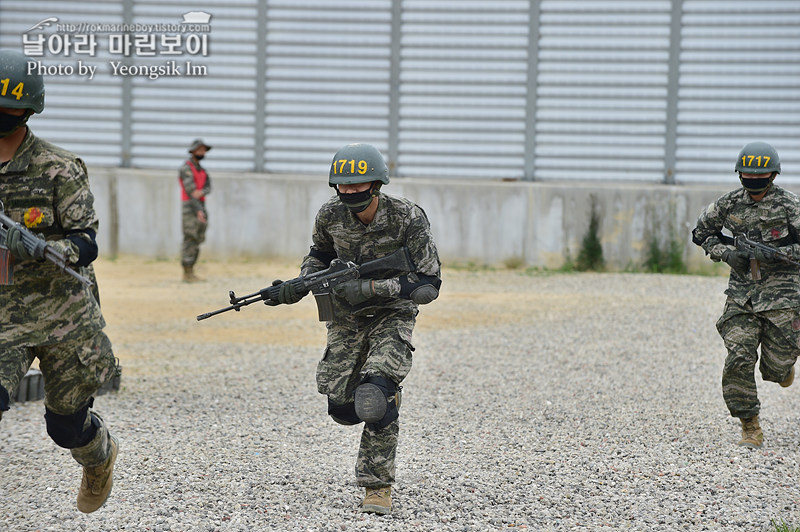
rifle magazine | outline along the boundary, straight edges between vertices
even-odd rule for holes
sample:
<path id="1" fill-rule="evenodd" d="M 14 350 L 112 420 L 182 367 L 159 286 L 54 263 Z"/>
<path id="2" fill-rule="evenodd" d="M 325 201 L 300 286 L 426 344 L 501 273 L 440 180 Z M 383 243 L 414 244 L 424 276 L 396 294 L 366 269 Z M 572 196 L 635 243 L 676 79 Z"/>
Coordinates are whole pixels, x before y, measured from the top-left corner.
<path id="1" fill-rule="evenodd" d="M 8 249 L 0 247 L 0 285 L 12 285 L 13 283 L 14 260 L 13 256 Z"/>
<path id="2" fill-rule="evenodd" d="M 332 296 L 329 292 L 324 292 L 322 293 L 314 293 L 314 295 L 318 309 L 319 321 L 324 322 L 332 321 L 334 316 L 334 310 Z"/>

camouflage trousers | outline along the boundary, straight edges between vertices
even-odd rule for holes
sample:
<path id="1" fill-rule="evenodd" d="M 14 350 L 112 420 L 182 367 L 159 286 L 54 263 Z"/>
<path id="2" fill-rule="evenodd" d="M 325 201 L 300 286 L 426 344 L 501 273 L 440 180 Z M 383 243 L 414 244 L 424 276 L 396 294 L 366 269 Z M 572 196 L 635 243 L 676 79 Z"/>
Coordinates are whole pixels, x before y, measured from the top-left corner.
<path id="1" fill-rule="evenodd" d="M 728 354 L 725 361 L 722 378 L 723 397 L 732 417 L 748 418 L 759 414 L 760 407 L 754 373 L 757 361 L 763 381 L 780 382 L 786 379 L 800 352 L 800 307 L 759 312 L 754 312 L 750 304 L 742 306 L 728 298 L 723 314 L 716 323 L 717 329 L 724 341 Z M 760 344 L 760 362 L 758 350 Z"/>
<path id="2" fill-rule="evenodd" d="M 196 263 L 199 253 L 200 244 L 204 242 L 206 230 L 208 224 L 198 220 L 196 212 L 189 201 L 184 201 L 182 207 L 182 225 L 183 239 L 181 251 L 181 264 L 184 266 L 192 266 Z"/>
<path id="3" fill-rule="evenodd" d="M 35 358 L 39 358 L 39 368 L 43 376 L 45 387 L 45 407 L 57 415 L 68 416 L 73 414 L 92 403 L 92 397 L 101 386 L 116 375 L 116 362 L 109 339 L 103 331 L 99 331 L 93 337 L 51 345 L 27 347 L 2 347 L 0 354 L 0 383 L 11 395 L 32 364 Z M 71 449 L 73 456 L 82 465 L 89 466 L 104 462 L 107 448 L 88 444 L 85 448 Z M 83 425 L 84 429 L 88 428 L 92 421 L 92 411 L 88 409 Z M 100 423 L 98 434 L 107 434 L 107 429 L 97 414 L 93 415 Z"/>
<path id="4" fill-rule="evenodd" d="M 326 395 L 330 401 L 338 405 L 354 404 L 354 391 L 366 375 L 381 376 L 399 385 L 411 369 L 413 347 L 410 340 L 416 317 L 405 313 L 387 312 L 368 318 L 358 318 L 353 328 L 332 323 L 328 325 L 327 347 L 324 356 L 318 365 L 316 377 L 319 393 Z M 380 487 L 392 485 L 395 479 L 395 459 L 399 430 L 399 418 L 382 429 L 376 430 L 364 425 L 355 470 L 357 485 L 365 487 Z"/>

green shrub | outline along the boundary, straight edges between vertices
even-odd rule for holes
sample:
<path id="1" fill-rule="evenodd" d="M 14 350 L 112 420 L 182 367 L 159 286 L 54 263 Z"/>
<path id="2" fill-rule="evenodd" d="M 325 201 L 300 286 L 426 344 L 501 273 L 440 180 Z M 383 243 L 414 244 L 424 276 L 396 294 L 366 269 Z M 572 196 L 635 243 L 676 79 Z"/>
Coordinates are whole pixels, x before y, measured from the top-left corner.
<path id="1" fill-rule="evenodd" d="M 512 270 L 516 270 L 524 268 L 526 266 L 525 261 L 522 257 L 518 256 L 512 256 L 507 258 L 503 262 L 504 266 L 508 269 Z"/>
<path id="2" fill-rule="evenodd" d="M 667 238 L 658 239 L 658 231 L 652 229 L 643 264 L 643 270 L 652 273 L 659 273 L 682 274 L 688 271 L 684 256 L 685 247 L 683 240 L 676 229 L 674 221 L 674 205 L 671 204 L 668 218 L 666 231 L 661 231 L 662 236 L 666 232 Z M 653 220 L 653 227 L 663 226 L 659 220 Z"/>
<path id="3" fill-rule="evenodd" d="M 604 271 L 605 265 L 601 241 L 599 236 L 600 226 L 600 218 L 597 210 L 596 199 L 592 194 L 591 199 L 591 211 L 589 227 L 587 232 L 583 237 L 580 250 L 575 265 L 575 269 L 582 271 Z"/>

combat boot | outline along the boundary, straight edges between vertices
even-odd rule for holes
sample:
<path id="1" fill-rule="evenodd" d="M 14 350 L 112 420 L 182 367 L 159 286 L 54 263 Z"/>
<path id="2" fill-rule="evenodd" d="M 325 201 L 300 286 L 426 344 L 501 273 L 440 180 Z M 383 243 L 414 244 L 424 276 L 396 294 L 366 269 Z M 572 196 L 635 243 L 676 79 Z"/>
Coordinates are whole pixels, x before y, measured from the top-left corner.
<path id="1" fill-rule="evenodd" d="M 114 436 L 108 434 L 110 451 L 107 459 L 103 463 L 93 466 L 83 466 L 83 475 L 80 488 L 77 499 L 77 506 L 80 511 L 84 513 L 90 513 L 99 509 L 106 501 L 111 492 L 113 481 L 113 469 L 118 451 L 118 441 Z"/>
<path id="2" fill-rule="evenodd" d="M 758 421 L 758 415 L 751 418 L 741 418 L 742 430 L 742 439 L 737 445 L 756 449 L 761 447 L 763 443 L 763 434 Z"/>
<path id="3" fill-rule="evenodd" d="M 190 283 L 199 282 L 203 280 L 195 275 L 193 268 L 193 266 L 183 266 L 184 273 L 183 276 L 183 282 Z"/>
<path id="4" fill-rule="evenodd" d="M 366 487 L 366 495 L 361 506 L 361 511 L 367 513 L 374 513 L 383 515 L 391 513 L 392 506 L 391 495 L 391 487 L 389 486 L 376 488 L 372 487 Z"/>
<path id="5" fill-rule="evenodd" d="M 785 380 L 779 383 L 780 386 L 786 388 L 792 385 L 794 378 L 795 374 L 795 370 L 793 365 L 792 367 L 789 374 Z"/>

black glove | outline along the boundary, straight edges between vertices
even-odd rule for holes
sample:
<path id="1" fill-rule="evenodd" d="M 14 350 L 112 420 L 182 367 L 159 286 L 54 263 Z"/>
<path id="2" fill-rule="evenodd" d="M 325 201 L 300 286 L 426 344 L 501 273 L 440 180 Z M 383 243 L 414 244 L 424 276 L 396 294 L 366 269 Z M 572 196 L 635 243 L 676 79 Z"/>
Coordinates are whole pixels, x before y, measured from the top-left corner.
<path id="1" fill-rule="evenodd" d="M 308 294 L 308 290 L 302 283 L 302 281 L 296 279 L 285 282 L 279 279 L 272 282 L 272 286 L 279 286 L 278 301 L 269 300 L 265 300 L 266 305 L 274 306 L 280 304 L 293 304 L 298 302 Z"/>
<path id="2" fill-rule="evenodd" d="M 722 260 L 731 266 L 732 269 L 740 273 L 742 272 L 746 272 L 749 266 L 749 258 L 738 250 L 726 250 L 722 255 Z"/>
<path id="3" fill-rule="evenodd" d="M 35 252 L 39 251 L 34 255 L 29 252 L 24 245 L 22 237 L 22 232 L 16 224 L 7 229 L 6 240 L 6 246 L 14 257 L 20 260 L 30 260 L 35 259 L 40 260 L 44 258 L 44 250 L 43 246 L 36 246 Z"/>
<path id="4" fill-rule="evenodd" d="M 775 252 L 772 250 L 763 250 L 760 248 L 754 248 L 754 256 L 757 261 L 764 263 L 773 262 L 777 261 Z"/>
<path id="5" fill-rule="evenodd" d="M 355 306 L 365 302 L 375 296 L 375 292 L 372 280 L 368 279 L 359 279 L 344 282 L 334 288 L 335 293 L 341 297 L 344 297 L 350 304 Z"/>

